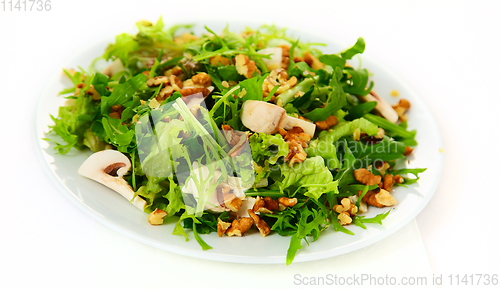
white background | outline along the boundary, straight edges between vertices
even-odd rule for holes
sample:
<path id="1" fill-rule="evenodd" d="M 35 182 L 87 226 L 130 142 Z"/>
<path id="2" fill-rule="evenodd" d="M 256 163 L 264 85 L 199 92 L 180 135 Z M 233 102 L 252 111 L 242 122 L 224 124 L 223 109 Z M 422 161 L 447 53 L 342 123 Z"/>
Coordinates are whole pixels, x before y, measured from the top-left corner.
<path id="1" fill-rule="evenodd" d="M 500 199 L 498 163 L 499 159 L 498 136 L 500 94 L 499 90 L 500 70 L 498 1 L 306 1 L 302 3 L 287 1 L 192 1 L 51 1 L 51 12 L 0 12 L 0 89 L 1 143 L 0 191 L 2 198 L 0 206 L 0 282 L 1 288 L 61 288 L 65 285 L 78 288 L 88 288 L 80 283 L 92 272 L 91 243 L 94 230 L 93 220 L 82 212 L 60 193 L 44 171 L 35 152 L 34 119 L 36 100 L 49 74 L 68 58 L 95 42 L 95 35 L 112 37 L 124 31 L 130 31 L 137 20 L 145 19 L 156 21 L 160 15 L 171 21 L 201 18 L 239 19 L 297 26 L 351 44 L 361 35 L 367 43 L 366 53 L 395 72 L 421 96 L 433 113 L 439 125 L 444 142 L 445 164 L 442 180 L 432 201 L 416 219 L 435 274 L 500 274 L 500 262 L 498 208 Z M 61 280 L 47 287 L 48 281 Z"/>

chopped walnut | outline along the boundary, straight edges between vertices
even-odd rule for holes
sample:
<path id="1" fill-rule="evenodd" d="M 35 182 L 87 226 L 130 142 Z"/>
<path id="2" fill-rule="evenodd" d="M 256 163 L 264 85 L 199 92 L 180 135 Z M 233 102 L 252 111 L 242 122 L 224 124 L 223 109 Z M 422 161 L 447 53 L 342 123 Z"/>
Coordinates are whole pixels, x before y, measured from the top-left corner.
<path id="1" fill-rule="evenodd" d="M 414 149 L 410 147 L 406 146 L 405 149 L 404 155 L 406 156 L 410 155 L 413 151 Z"/>
<path id="2" fill-rule="evenodd" d="M 383 185 L 383 189 L 389 192 L 390 192 L 395 182 L 394 178 L 391 174 L 387 174 L 384 176 Z"/>
<path id="3" fill-rule="evenodd" d="M 295 206 L 298 202 L 297 198 L 293 198 L 282 197 L 278 198 L 278 200 L 279 204 L 285 207 L 291 207 Z"/>
<path id="4" fill-rule="evenodd" d="M 122 105 L 118 104 L 119 105 L 115 105 L 111 106 L 111 111 L 109 115 L 112 118 L 117 119 L 121 119 L 121 115 L 124 109 L 124 107 Z"/>
<path id="5" fill-rule="evenodd" d="M 340 225 L 347 225 L 352 223 L 352 219 L 348 212 L 341 212 L 337 217 L 339 220 Z"/>
<path id="6" fill-rule="evenodd" d="M 285 140 L 289 145 L 289 152 L 285 160 L 289 162 L 289 166 L 293 166 L 293 164 L 302 162 L 306 159 L 307 155 L 304 149 L 308 147 L 307 143 L 311 140 L 311 136 L 305 133 L 303 129 L 299 127 L 294 127 L 288 131 L 280 128 L 279 133 L 283 136 Z"/>
<path id="7" fill-rule="evenodd" d="M 399 175 L 395 175 L 394 177 L 395 183 L 402 184 L 400 183 L 404 183 L 404 178 Z"/>
<path id="8" fill-rule="evenodd" d="M 177 37 L 173 40 L 179 45 L 183 45 L 183 44 L 195 41 L 199 38 L 198 37 L 190 33 L 184 33 L 178 37 Z"/>
<path id="9" fill-rule="evenodd" d="M 178 90 L 182 89 L 184 85 L 183 84 L 182 80 L 177 76 L 176 75 L 172 75 L 168 77 L 171 85 L 174 89 L 174 90 Z"/>
<path id="10" fill-rule="evenodd" d="M 99 101 L 101 99 L 101 95 L 97 92 L 92 84 L 91 83 L 89 87 L 85 92 L 86 94 L 90 96 L 92 100 L 97 101 Z"/>
<path id="11" fill-rule="evenodd" d="M 250 78 L 254 75 L 253 74 L 257 69 L 255 62 L 250 60 L 246 55 L 242 54 L 238 54 L 235 58 L 235 64 L 237 71 L 239 74 L 245 76 L 246 78 Z"/>
<path id="12" fill-rule="evenodd" d="M 270 227 L 269 227 L 265 221 L 260 219 L 258 215 L 257 215 L 250 209 L 247 210 L 247 211 L 250 216 L 253 220 L 255 224 L 261 235 L 262 236 L 267 236 L 271 231 Z"/>
<path id="13" fill-rule="evenodd" d="M 353 204 L 349 198 L 343 198 L 340 205 L 335 205 L 333 206 L 333 210 L 338 213 L 346 212 L 350 214 L 351 215 L 355 215 L 358 211 L 358 209 L 354 203 Z"/>
<path id="14" fill-rule="evenodd" d="M 239 209 L 242 205 L 242 200 L 235 195 L 230 192 L 232 190 L 228 187 L 223 187 L 222 191 L 224 202 L 225 207 L 229 209 L 233 212 L 238 212 Z"/>
<path id="15" fill-rule="evenodd" d="M 221 237 L 225 234 L 227 230 L 231 225 L 231 223 L 222 221 L 219 217 L 217 225 L 217 232 L 219 237 Z"/>
<path id="16" fill-rule="evenodd" d="M 235 131 L 228 125 L 222 125 L 222 127 L 223 133 L 226 139 L 231 146 L 232 147 L 228 154 L 231 157 L 235 157 L 239 155 L 244 148 L 245 146 L 246 141 L 248 138 L 248 134 L 243 132 Z"/>
<path id="17" fill-rule="evenodd" d="M 164 211 L 160 209 L 156 208 L 154 211 L 149 214 L 148 218 L 148 222 L 152 225 L 159 225 L 163 224 L 163 218 L 167 216 L 167 213 Z"/>
<path id="18" fill-rule="evenodd" d="M 163 88 L 162 88 L 159 93 L 156 97 L 156 100 L 160 102 L 160 103 L 164 100 L 166 99 L 173 94 L 174 90 L 175 89 L 171 86 L 167 86 Z"/>
<path id="19" fill-rule="evenodd" d="M 210 76 L 206 73 L 204 71 L 193 76 L 191 79 L 194 84 L 200 85 L 203 87 L 209 87 L 212 83 Z"/>
<path id="20" fill-rule="evenodd" d="M 216 66 L 220 64 L 224 66 L 231 65 L 231 60 L 225 57 L 220 55 L 216 55 L 216 56 L 210 58 L 210 64 L 214 66 Z"/>
<path id="21" fill-rule="evenodd" d="M 399 103 L 396 105 L 394 105 L 392 106 L 398 115 L 400 120 L 402 121 L 406 121 L 407 119 L 406 115 L 405 114 L 410 107 L 411 105 L 409 101 L 405 99 L 400 99 Z"/>
<path id="22" fill-rule="evenodd" d="M 390 206 L 397 204 L 397 200 L 387 191 L 383 189 L 381 189 L 378 193 L 374 194 L 368 199 L 367 203 L 370 205 L 375 206 L 380 208 Z"/>
<path id="23" fill-rule="evenodd" d="M 318 130 L 326 130 L 335 125 L 338 123 L 337 117 L 335 116 L 329 116 L 326 120 L 322 121 L 316 121 L 315 123 L 317 127 Z"/>
<path id="24" fill-rule="evenodd" d="M 378 184 L 381 180 L 381 176 L 376 176 L 372 173 L 366 169 L 362 168 L 354 171 L 354 175 L 356 179 L 356 180 L 365 185 L 372 186 Z"/>
<path id="25" fill-rule="evenodd" d="M 226 234 L 229 236 L 243 236 L 243 234 L 251 228 L 253 224 L 253 219 L 248 217 L 244 217 L 239 220 L 235 219 L 232 223 L 230 227 L 226 230 Z"/>
<path id="26" fill-rule="evenodd" d="M 164 72 L 164 76 L 168 76 L 175 75 L 180 77 L 184 72 L 181 67 L 177 66 L 172 67 L 174 68 L 169 69 Z"/>
<path id="27" fill-rule="evenodd" d="M 281 68 L 286 69 L 288 69 L 289 64 L 290 60 L 290 58 L 289 51 L 291 47 L 287 45 L 281 45 L 280 48 L 282 49 L 282 53 Z"/>
<path id="28" fill-rule="evenodd" d="M 184 88 L 179 91 L 183 97 L 191 95 L 198 93 L 202 93 L 204 98 L 205 97 L 210 93 L 210 90 L 208 88 L 192 87 L 187 87 L 189 88 Z"/>
<path id="29" fill-rule="evenodd" d="M 268 214 L 273 214 L 272 210 L 266 207 L 267 204 L 264 198 L 262 198 L 259 196 L 258 195 L 253 206 L 252 210 L 255 212 L 263 213 Z"/>
<path id="30" fill-rule="evenodd" d="M 266 98 L 273 89 L 276 85 L 278 88 L 274 93 L 274 95 L 278 95 L 288 90 L 296 85 L 298 81 L 296 77 L 294 76 L 289 79 L 286 71 L 280 68 L 271 71 L 269 75 L 264 81 L 262 85 L 263 90 L 263 94 Z"/>
<path id="31" fill-rule="evenodd" d="M 149 87 L 162 85 L 163 84 L 164 86 L 170 84 L 170 80 L 169 77 L 165 76 L 155 76 L 157 77 L 149 78 L 146 83 Z"/>
<path id="32" fill-rule="evenodd" d="M 313 55 L 309 52 L 308 51 L 304 53 L 304 60 L 311 68 L 316 70 L 324 67 L 324 64 L 321 62 Z"/>
<path id="33" fill-rule="evenodd" d="M 386 171 L 390 168 L 390 165 L 386 162 L 384 161 L 381 166 L 375 166 L 375 167 L 379 172 L 381 175 L 385 175 Z"/>
<path id="34" fill-rule="evenodd" d="M 305 131 L 300 127 L 294 127 L 286 132 L 285 130 L 280 128 L 279 132 L 287 142 L 291 142 L 296 141 L 294 142 L 300 143 L 303 148 L 307 148 L 308 147 L 307 143 L 311 140 L 312 136 L 303 132 Z"/>

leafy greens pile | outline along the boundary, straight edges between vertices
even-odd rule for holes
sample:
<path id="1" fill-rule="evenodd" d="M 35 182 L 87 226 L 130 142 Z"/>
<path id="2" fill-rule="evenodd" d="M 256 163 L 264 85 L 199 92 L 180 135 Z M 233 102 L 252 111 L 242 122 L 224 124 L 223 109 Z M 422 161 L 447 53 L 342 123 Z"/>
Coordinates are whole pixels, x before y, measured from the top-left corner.
<path id="1" fill-rule="evenodd" d="M 226 125 L 237 131 L 248 132 L 248 142 L 251 156 L 237 158 L 237 167 L 246 168 L 252 167 L 251 176 L 242 169 L 239 175 L 244 181 L 251 181 L 251 188 L 245 192 L 246 197 L 297 198 L 297 205 L 271 213 L 260 213 L 260 218 L 268 224 L 274 234 L 291 237 L 286 259 L 287 265 L 292 262 L 303 241 L 318 239 L 321 232 L 329 228 L 349 234 L 354 234 L 338 222 L 339 213 L 332 209 L 343 198 L 355 197 L 355 206 L 360 207 L 364 195 L 379 186 L 362 184 L 355 178 L 354 171 L 364 167 L 376 176 L 413 174 L 413 178 L 405 177 L 403 185 L 413 184 L 424 169 L 396 169 L 396 162 L 407 159 L 405 155 L 408 146 L 416 146 L 415 131 L 408 131 L 406 123 L 394 124 L 379 116 L 374 110 L 376 102 L 361 102 L 358 97 L 369 95 L 373 87 L 368 70 L 349 66 L 348 61 L 365 50 L 365 44 L 362 37 L 350 48 L 338 54 L 323 54 L 317 47 L 321 43 L 305 43 L 286 35 L 286 29 L 279 29 L 274 26 L 263 26 L 256 30 L 248 28 L 240 34 L 224 29 L 220 35 L 205 27 L 206 33 L 198 37 L 193 35 L 189 25 L 179 25 L 165 28 L 161 18 L 155 25 L 144 21 L 137 23 L 138 35 L 120 34 L 99 59 L 110 60 L 123 64 L 123 68 L 115 74 L 95 71 L 93 62 L 88 71 L 65 71 L 74 86 L 60 92 L 73 102 L 61 108 L 50 130 L 59 136 L 51 138 L 60 154 L 68 153 L 71 148 L 82 149 L 90 148 L 94 152 L 112 148 L 124 153 L 132 162 L 133 171 L 125 178 L 139 197 L 147 201 L 146 213 L 159 208 L 167 213 L 167 218 L 180 217 L 172 233 L 188 237 L 184 229 L 190 229 L 204 250 L 212 248 L 198 235 L 217 231 L 218 220 L 228 221 L 232 218 L 229 212 L 216 213 L 200 210 L 189 210 L 177 175 L 154 175 L 154 166 L 148 164 L 140 145 L 149 141 L 153 133 L 148 131 L 147 120 L 159 106 L 179 102 L 184 96 L 178 91 L 159 99 L 162 86 L 149 86 L 147 80 L 177 71 L 180 79 L 185 81 L 202 72 L 209 75 L 214 89 L 205 97 L 206 113 L 204 123 L 200 123 L 187 112 L 179 121 L 178 116 L 160 115 L 158 119 L 170 118 L 170 122 L 156 125 L 155 129 L 169 134 L 162 142 L 178 145 L 185 165 L 203 161 L 204 155 L 220 149 L 219 144 L 203 139 L 202 144 L 210 143 L 213 147 L 199 146 L 198 155 L 194 152 L 188 155 L 181 149 L 188 146 L 183 136 L 198 130 L 211 129 L 215 131 Z M 250 100 L 267 101 L 283 107 L 290 116 L 301 117 L 313 122 L 322 122 L 335 115 L 338 123 L 328 129 L 317 130 L 305 150 L 307 157 L 304 161 L 291 166 L 287 160 L 289 145 L 282 134 L 254 133 L 244 126 L 240 118 L 243 103 Z M 297 84 L 281 93 L 276 93 L 278 86 L 268 93 L 263 92 L 263 84 L 273 71 L 265 64 L 272 56 L 258 52 L 267 47 L 286 47 L 287 55 L 281 68 L 290 78 L 296 77 Z M 256 69 L 250 78 L 240 72 L 233 59 L 238 55 L 244 55 L 255 64 Z M 365 223 L 380 223 L 388 215 L 388 211 L 369 219 L 358 214 L 352 216 L 352 224 L 365 228 Z M 378 169 L 377 163 L 386 163 L 390 166 L 385 172 Z M 385 135 L 376 139 L 380 128 L 385 129 Z M 303 60 L 306 54 L 312 56 L 313 62 Z"/>

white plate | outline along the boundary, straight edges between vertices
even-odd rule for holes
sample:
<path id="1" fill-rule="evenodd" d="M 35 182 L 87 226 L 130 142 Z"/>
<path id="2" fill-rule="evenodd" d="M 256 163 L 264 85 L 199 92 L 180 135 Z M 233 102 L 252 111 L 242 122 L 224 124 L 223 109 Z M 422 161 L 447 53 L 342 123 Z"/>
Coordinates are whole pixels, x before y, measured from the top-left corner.
<path id="1" fill-rule="evenodd" d="M 76 170 L 88 156 L 90 151 L 81 152 L 73 149 L 66 155 L 57 155 L 53 149 L 53 145 L 43 140 L 52 122 L 49 115 L 57 115 L 58 108 L 66 101 L 58 95 L 59 91 L 70 85 L 58 68 L 49 80 L 39 99 L 36 119 L 37 147 L 48 174 L 66 196 L 76 205 L 95 219 L 118 232 L 144 243 L 174 253 L 204 259 L 240 263 L 285 263 L 285 258 L 289 243 L 289 238 L 274 234 L 263 239 L 257 231 L 249 231 L 244 238 L 230 237 L 219 238 L 215 233 L 201 236 L 214 249 L 203 251 L 190 233 L 190 241 L 185 242 L 183 237 L 172 235 L 173 223 L 160 226 L 150 226 L 146 214 L 139 211 L 119 195 L 97 183 L 78 175 Z M 428 168 L 418 183 L 408 188 L 398 187 L 393 194 L 399 203 L 384 221 L 382 225 L 368 223 L 366 231 L 354 225 L 348 227 L 355 235 L 348 235 L 329 229 L 322 233 L 319 239 L 308 246 L 303 242 L 304 249 L 299 250 L 294 262 L 310 261 L 344 254 L 367 246 L 379 241 L 400 229 L 418 215 L 431 199 L 439 183 L 443 165 L 443 156 L 439 151 L 442 146 L 440 134 L 436 123 L 429 110 L 415 92 L 382 66 L 367 57 L 363 57 L 363 66 L 372 72 L 376 92 L 391 103 L 396 103 L 398 98 L 388 96 L 392 90 L 398 90 L 401 97 L 408 99 L 412 105 L 409 114 L 409 128 L 418 130 L 417 137 L 419 144 L 412 154 L 410 167 Z M 96 56 L 101 56 L 108 42 L 102 42 L 84 51 L 65 64 L 66 68 L 87 67 Z M 310 33 L 293 30 L 292 35 L 301 37 L 301 41 L 310 41 L 328 43 L 327 47 L 321 49 L 326 53 L 337 53 L 348 47 L 320 37 L 314 36 Z M 206 20 L 204 24 L 218 33 L 227 23 Z M 230 30 L 239 31 L 247 25 L 256 25 L 245 23 L 231 23 Z M 369 217 L 388 209 L 370 208 Z M 197 31 L 201 33 L 203 25 L 198 25 Z"/>

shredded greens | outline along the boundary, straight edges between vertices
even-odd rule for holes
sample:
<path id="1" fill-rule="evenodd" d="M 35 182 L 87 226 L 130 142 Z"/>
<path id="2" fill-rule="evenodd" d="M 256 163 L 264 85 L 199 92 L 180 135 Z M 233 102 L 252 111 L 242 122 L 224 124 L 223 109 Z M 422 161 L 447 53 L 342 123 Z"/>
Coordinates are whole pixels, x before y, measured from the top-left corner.
<path id="1" fill-rule="evenodd" d="M 87 71 L 64 70 L 74 85 L 60 92 L 68 99 L 68 105 L 61 107 L 46 139 L 53 142 L 58 153 L 65 154 L 72 149 L 97 151 L 115 149 L 126 155 L 132 162 L 132 171 L 124 177 L 138 197 L 147 201 L 146 214 L 159 209 L 167 213 L 165 219 L 177 219 L 172 233 L 188 239 L 187 230 L 191 231 L 203 250 L 212 249 L 199 235 L 220 232 L 219 222 L 230 224 L 240 220 L 238 208 L 241 204 L 232 205 L 233 198 L 245 202 L 267 198 L 269 202 L 281 205 L 266 211 L 254 210 L 270 229 L 271 234 L 290 237 L 290 245 L 286 254 L 286 265 L 290 264 L 303 246 L 318 239 L 326 229 L 353 234 L 345 225 L 352 224 L 366 229 L 366 223 L 381 224 L 391 210 L 369 217 L 363 214 L 368 206 L 378 206 L 373 197 L 382 190 L 390 192 L 393 185 L 407 186 L 416 182 L 426 169 L 401 167 L 416 142 L 416 131 L 408 131 L 406 122 L 393 123 L 382 117 L 376 109 L 377 102 L 362 102 L 361 97 L 370 94 L 374 86 L 367 69 L 350 67 L 349 60 L 365 51 L 365 41 L 361 38 L 351 47 L 339 53 L 325 54 L 319 49 L 322 43 L 306 43 L 288 36 L 286 29 L 265 25 L 256 29 L 248 28 L 240 33 L 232 32 L 227 26 L 220 34 L 205 26 L 205 33 L 194 36 L 191 25 L 177 25 L 166 28 L 161 18 L 156 24 L 145 21 L 137 22 L 138 34 L 119 34 Z M 252 101 L 263 101 L 283 108 L 288 117 L 300 118 L 315 125 L 315 135 L 305 135 L 301 127 L 281 128 L 269 133 L 249 130 L 242 121 L 244 103 Z M 362 168 L 379 182 L 368 184 L 358 174 Z M 101 72 L 95 72 L 97 60 L 105 60 L 112 65 Z M 282 205 L 282 198 L 296 201 L 291 205 Z M 193 105 L 192 95 L 202 96 L 201 100 Z M 222 191 L 229 185 L 232 199 Z"/>

